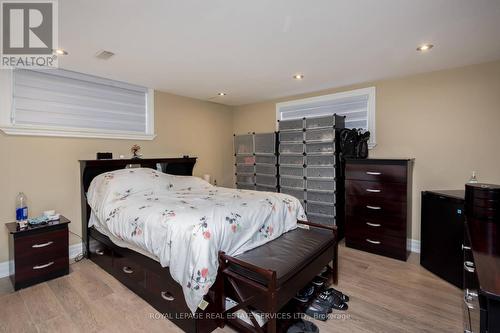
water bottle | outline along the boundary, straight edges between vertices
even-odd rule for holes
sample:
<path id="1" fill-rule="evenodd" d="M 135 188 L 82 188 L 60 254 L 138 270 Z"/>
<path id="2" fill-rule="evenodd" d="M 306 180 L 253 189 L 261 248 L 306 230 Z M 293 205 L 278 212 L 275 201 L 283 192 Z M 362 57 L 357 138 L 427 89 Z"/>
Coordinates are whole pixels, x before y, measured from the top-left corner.
<path id="1" fill-rule="evenodd" d="M 16 198 L 16 218 L 17 222 L 24 222 L 28 220 L 28 213 L 27 198 L 25 194 L 21 192 L 20 191 Z"/>

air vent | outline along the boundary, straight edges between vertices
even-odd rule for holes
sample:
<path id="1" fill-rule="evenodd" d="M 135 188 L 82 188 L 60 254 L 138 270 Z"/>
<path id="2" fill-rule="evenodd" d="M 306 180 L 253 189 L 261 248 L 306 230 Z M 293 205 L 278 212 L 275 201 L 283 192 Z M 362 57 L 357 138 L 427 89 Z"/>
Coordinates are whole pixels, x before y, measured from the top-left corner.
<path id="1" fill-rule="evenodd" d="M 106 60 L 107 60 L 113 56 L 114 56 L 114 53 L 109 51 L 104 50 L 100 50 L 102 51 L 97 52 L 95 56 L 99 59 Z"/>

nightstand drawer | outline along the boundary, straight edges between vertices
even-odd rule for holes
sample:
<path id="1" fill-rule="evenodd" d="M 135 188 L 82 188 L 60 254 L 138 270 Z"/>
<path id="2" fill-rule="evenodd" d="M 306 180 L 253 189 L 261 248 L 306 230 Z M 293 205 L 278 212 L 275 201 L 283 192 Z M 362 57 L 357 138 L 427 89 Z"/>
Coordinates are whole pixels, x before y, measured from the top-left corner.
<path id="1" fill-rule="evenodd" d="M 63 228 L 63 229 L 26 236 L 16 238 L 15 245 L 15 260 L 31 264 L 47 258 L 52 258 L 68 251 L 68 233 L 67 228 Z"/>
<path id="2" fill-rule="evenodd" d="M 16 261 L 15 266 L 16 282 L 21 283 L 25 281 L 30 281 L 35 280 L 42 279 L 46 276 L 49 276 L 57 272 L 68 270 L 69 262 L 68 255 L 64 256 L 50 256 L 47 258 L 41 258 L 34 263 L 29 263 Z"/>

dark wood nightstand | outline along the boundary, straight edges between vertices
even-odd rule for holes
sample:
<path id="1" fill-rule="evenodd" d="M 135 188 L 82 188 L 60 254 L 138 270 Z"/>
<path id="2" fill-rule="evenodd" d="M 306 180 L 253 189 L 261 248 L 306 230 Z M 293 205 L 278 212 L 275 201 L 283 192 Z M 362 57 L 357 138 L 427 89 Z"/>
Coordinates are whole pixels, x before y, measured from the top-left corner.
<path id="1" fill-rule="evenodd" d="M 60 220 L 50 222 L 46 224 L 38 226 L 30 226 L 20 229 L 16 222 L 9 223 L 5 224 L 10 234 L 9 243 L 10 275 L 15 291 L 50 279 L 69 274 L 68 224 L 71 222 L 61 215 Z"/>

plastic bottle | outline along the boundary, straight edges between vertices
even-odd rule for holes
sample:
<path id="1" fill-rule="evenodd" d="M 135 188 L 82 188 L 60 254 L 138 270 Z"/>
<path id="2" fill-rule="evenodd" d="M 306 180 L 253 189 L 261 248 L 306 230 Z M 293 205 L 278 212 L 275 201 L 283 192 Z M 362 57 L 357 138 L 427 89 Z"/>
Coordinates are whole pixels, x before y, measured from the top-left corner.
<path id="1" fill-rule="evenodd" d="M 28 210 L 27 199 L 26 195 L 22 192 L 19 192 L 19 193 L 16 198 L 16 220 L 19 222 L 24 222 L 28 220 Z"/>
<path id="2" fill-rule="evenodd" d="M 476 175 L 476 171 L 472 171 L 472 174 L 468 182 L 469 183 L 478 183 L 477 177 Z"/>

